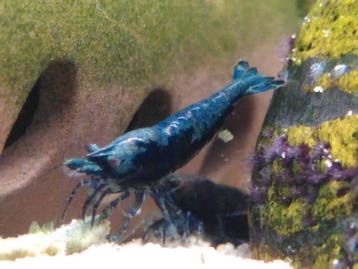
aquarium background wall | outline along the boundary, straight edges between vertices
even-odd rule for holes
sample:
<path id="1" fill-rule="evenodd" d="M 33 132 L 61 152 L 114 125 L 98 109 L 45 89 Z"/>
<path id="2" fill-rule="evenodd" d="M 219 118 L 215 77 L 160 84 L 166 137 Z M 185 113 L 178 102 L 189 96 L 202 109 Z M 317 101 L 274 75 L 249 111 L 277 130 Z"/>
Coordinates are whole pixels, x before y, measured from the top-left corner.
<path id="1" fill-rule="evenodd" d="M 241 59 L 246 59 L 267 75 L 276 75 L 285 63 L 286 54 L 290 47 L 290 37 L 298 28 L 308 1 L 247 1 L 241 0 L 219 1 L 75 1 L 5 1 L 0 2 L 0 139 L 0 235 L 8 236 L 26 232 L 31 222 L 36 219 L 40 224 L 52 221 L 59 221 L 66 197 L 74 184 L 63 171 L 62 163 L 67 157 L 84 155 L 84 145 L 89 143 L 106 144 L 124 131 L 148 125 L 189 104 L 209 95 L 230 80 L 232 67 Z M 250 172 L 249 160 L 270 96 L 266 95 L 259 97 L 249 97 L 238 104 L 237 109 L 224 127 L 234 135 L 234 139 L 227 143 L 217 139 L 180 173 L 200 173 L 220 182 L 246 188 Z M 79 215 L 83 201 L 81 197 L 76 199 L 67 220 Z M 155 209 L 149 201 L 144 207 L 142 217 Z M 120 214 L 113 213 L 112 223 L 118 223 Z"/>

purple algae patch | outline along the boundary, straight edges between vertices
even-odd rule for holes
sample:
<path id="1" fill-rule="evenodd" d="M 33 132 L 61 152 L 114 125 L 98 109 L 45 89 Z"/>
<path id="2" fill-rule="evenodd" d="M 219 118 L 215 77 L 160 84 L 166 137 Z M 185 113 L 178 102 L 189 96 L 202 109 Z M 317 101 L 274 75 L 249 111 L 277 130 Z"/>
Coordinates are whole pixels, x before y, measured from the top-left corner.
<path id="1" fill-rule="evenodd" d="M 330 151 L 330 145 L 324 142 L 311 147 L 305 144 L 294 146 L 289 145 L 286 135 L 282 135 L 273 139 L 274 142 L 259 146 L 253 158 L 253 163 L 254 167 L 253 172 L 251 188 L 250 188 L 252 200 L 258 203 L 264 202 L 267 190 L 273 181 L 277 184 L 282 184 L 290 186 L 292 196 L 311 202 L 317 194 L 317 191 L 313 192 L 307 192 L 308 186 L 317 187 L 316 189 L 330 180 L 334 180 L 351 182 L 354 178 L 358 176 L 358 167 L 352 168 L 344 168 L 338 160 L 333 160 Z M 266 131 L 265 139 L 271 139 L 272 135 Z"/>

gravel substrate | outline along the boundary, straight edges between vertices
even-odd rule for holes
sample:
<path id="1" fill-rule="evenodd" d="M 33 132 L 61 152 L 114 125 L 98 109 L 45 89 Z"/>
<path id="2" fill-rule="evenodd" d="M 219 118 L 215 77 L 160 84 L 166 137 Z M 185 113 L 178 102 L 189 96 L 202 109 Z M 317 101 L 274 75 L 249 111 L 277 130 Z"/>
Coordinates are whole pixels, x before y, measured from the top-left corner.
<path id="1" fill-rule="evenodd" d="M 109 224 L 107 223 L 90 228 L 81 221 L 74 221 L 57 229 L 36 227 L 28 234 L 13 238 L 0 239 L 0 269 L 15 268 L 27 269 L 34 268 L 78 268 L 82 267 L 91 268 L 111 267 L 130 268 L 154 268 L 158 269 L 179 268 L 248 268 L 253 269 L 257 268 L 264 269 L 274 268 L 285 269 L 292 268 L 289 264 L 283 261 L 266 262 L 250 259 L 249 245 L 244 244 L 235 249 L 231 244 L 221 245 L 214 249 L 207 243 L 195 240 L 187 246 L 178 246 L 168 245 L 164 247 L 158 244 L 150 243 L 142 244 L 141 240 L 137 240 L 121 245 L 107 243 L 104 236 L 108 233 Z"/>

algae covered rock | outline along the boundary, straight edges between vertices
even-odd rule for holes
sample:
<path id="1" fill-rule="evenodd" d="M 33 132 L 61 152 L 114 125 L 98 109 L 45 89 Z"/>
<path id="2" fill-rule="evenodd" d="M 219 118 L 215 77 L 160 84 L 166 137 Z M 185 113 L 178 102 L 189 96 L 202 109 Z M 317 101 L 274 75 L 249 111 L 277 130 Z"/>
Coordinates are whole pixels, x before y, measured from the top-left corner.
<path id="1" fill-rule="evenodd" d="M 278 257 L 291 259 L 298 268 L 358 268 L 357 234 L 358 192 L 358 89 L 357 85 L 358 55 L 357 31 L 358 27 L 358 2 L 353 0 L 327 1 L 317 1 L 304 21 L 293 50 L 291 60 L 285 72 L 287 76 L 287 85 L 275 93 L 257 145 L 251 190 L 252 202 L 250 212 L 251 238 L 256 255 L 261 258 L 269 259 Z"/>

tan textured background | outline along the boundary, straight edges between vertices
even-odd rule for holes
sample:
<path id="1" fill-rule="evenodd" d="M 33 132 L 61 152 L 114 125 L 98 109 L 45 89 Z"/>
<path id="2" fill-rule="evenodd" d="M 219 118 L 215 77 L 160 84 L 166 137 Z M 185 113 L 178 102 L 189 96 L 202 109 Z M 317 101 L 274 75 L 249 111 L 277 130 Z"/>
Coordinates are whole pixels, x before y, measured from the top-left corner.
<path id="1" fill-rule="evenodd" d="M 26 134 L 13 145 L 4 150 L 0 158 L 0 236 L 10 236 L 25 232 L 33 220 L 43 223 L 53 220 L 57 221 L 62 212 L 65 198 L 75 184 L 65 174 L 61 165 L 64 159 L 81 154 L 85 154 L 84 145 L 88 143 L 95 143 L 102 146 L 114 139 L 117 135 L 125 130 L 142 101 L 149 95 L 148 89 L 140 89 L 133 95 L 131 89 L 122 86 L 120 81 L 113 81 L 111 87 L 104 92 L 96 90 L 96 82 L 84 80 L 82 70 L 65 62 L 59 62 L 48 67 L 40 80 L 40 102 L 31 126 L 26 130 Z M 202 65 L 194 71 L 187 72 L 183 70 L 163 84 L 153 85 L 153 89 L 159 87 L 169 91 L 158 111 L 153 112 L 155 118 L 157 113 L 163 115 L 169 112 L 173 112 L 207 96 L 219 88 L 229 80 L 234 65 L 240 59 L 246 59 L 266 75 L 276 75 L 283 65 L 285 54 L 288 49 L 287 40 L 297 24 L 297 17 L 291 17 L 295 12 L 295 4 L 283 4 L 284 8 L 280 9 L 279 1 L 272 0 L 270 4 L 260 4 L 261 13 L 268 17 L 255 17 L 256 8 L 248 2 L 243 1 L 243 5 L 238 8 L 251 10 L 248 14 L 240 13 L 244 23 L 252 21 L 238 37 L 240 41 L 236 55 L 231 61 L 221 62 L 203 61 Z M 230 130 L 234 135 L 234 140 L 225 144 L 215 138 L 211 146 L 207 146 L 197 157 L 178 172 L 184 174 L 200 174 L 208 177 L 215 181 L 243 188 L 247 187 L 250 168 L 250 157 L 270 99 L 270 93 L 249 97 L 239 102 L 235 111 L 227 120 L 224 127 Z M 82 191 L 82 197 L 77 197 L 70 209 L 68 219 L 79 216 L 84 196 Z M 142 211 L 146 213 L 139 216 L 137 223 L 153 213 L 153 204 L 147 199 Z M 111 218 L 116 225 L 120 220 L 121 211 L 119 208 Z M 2 106 L 0 111 L 4 123 L 8 110 Z M 271 26 L 266 23 L 269 17 L 273 17 Z M 292 22 L 283 26 L 286 21 Z M 80 91 L 85 88 L 91 91 Z M 136 124 L 142 123 L 140 118 Z M 163 112 L 162 106 L 167 107 Z"/>

